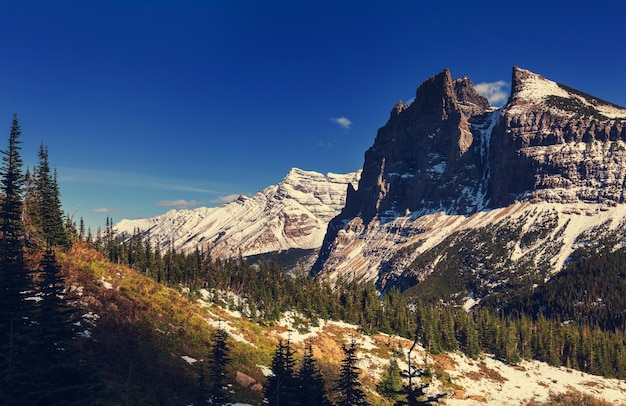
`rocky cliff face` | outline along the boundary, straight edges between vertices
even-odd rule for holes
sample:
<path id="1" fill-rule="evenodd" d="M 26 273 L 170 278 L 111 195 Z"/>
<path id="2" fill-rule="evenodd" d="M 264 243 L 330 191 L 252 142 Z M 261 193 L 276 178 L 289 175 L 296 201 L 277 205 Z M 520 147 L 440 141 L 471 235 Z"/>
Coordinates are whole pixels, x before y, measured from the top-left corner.
<path id="1" fill-rule="evenodd" d="M 190 210 L 173 210 L 155 218 L 132 220 L 123 220 L 114 226 L 114 231 L 131 236 L 138 229 L 154 243 L 159 242 L 164 249 L 173 245 L 175 249 L 190 250 L 197 248 L 209 249 L 214 257 L 226 258 L 239 255 L 248 256 L 281 251 L 290 249 L 317 250 L 321 245 L 327 223 L 336 216 L 344 205 L 348 185 L 358 182 L 360 171 L 344 175 L 330 174 L 325 175 L 295 168 L 279 183 L 268 187 L 251 198 L 242 195 L 236 201 L 214 208 L 201 208 Z"/>
<path id="2" fill-rule="evenodd" d="M 393 217 L 418 210 L 476 211 L 483 203 L 476 200 L 485 168 L 483 154 L 484 134 L 477 128 L 483 125 L 492 109 L 485 98 L 476 92 L 467 78 L 453 81 L 448 69 L 422 83 L 417 90 L 414 102 L 406 107 L 400 102 L 394 106 L 388 123 L 378 131 L 374 144 L 365 154 L 365 161 L 358 193 L 351 194 L 346 209 L 343 214 L 344 218 L 360 215 L 366 225 L 374 216 Z"/>
<path id="3" fill-rule="evenodd" d="M 615 204 L 624 202 L 623 189 L 625 177 L 622 163 L 626 162 L 622 143 L 626 138 L 626 109 L 620 107 L 560 84 L 548 80 L 537 74 L 515 67 L 513 72 L 511 97 L 500 113 L 491 136 L 490 162 L 493 167 L 490 193 L 491 205 L 496 207 L 508 204 L 517 199 L 570 203 L 579 201 Z"/>
<path id="4" fill-rule="evenodd" d="M 580 212 L 596 220 L 609 210 L 621 220 L 626 170 L 626 109 L 549 80 L 537 74 L 515 67 L 513 71 L 511 96 L 505 106 L 497 110 L 475 91 L 469 78 L 452 80 L 448 69 L 430 78 L 417 88 L 415 100 L 409 107 L 399 103 L 393 108 L 389 122 L 379 130 L 373 145 L 366 153 L 362 176 L 357 190 L 349 191 L 345 208 L 329 225 L 320 254 L 313 270 L 332 279 L 339 276 L 377 281 L 379 287 L 398 286 L 405 288 L 423 281 L 440 267 L 451 267 L 447 260 L 454 257 L 458 272 L 474 272 L 482 267 L 482 278 L 471 283 L 474 288 L 458 288 L 469 295 L 479 294 L 477 286 L 495 286 L 511 276 L 502 270 L 517 260 L 519 267 L 530 267 L 513 253 L 516 242 L 524 253 L 531 247 L 520 240 L 534 226 L 525 223 L 538 216 L 553 226 L 561 224 L 561 234 L 543 231 L 532 241 L 538 244 L 532 257 L 546 266 L 535 267 L 539 279 L 559 269 L 573 250 L 574 242 L 591 227 L 599 227 L 602 222 L 589 221 L 583 226 L 571 227 Z M 514 212 L 519 216 L 513 232 L 506 232 L 509 254 L 501 256 L 502 263 L 494 263 L 492 248 L 467 249 L 465 255 L 452 255 L 442 248 L 459 239 L 458 247 L 470 247 L 481 239 L 468 236 L 475 231 L 484 235 L 508 228 L 502 224 L 495 228 L 490 228 Z M 486 222 L 469 221 L 476 218 L 491 219 Z M 550 255 L 549 260 L 540 260 L 541 255 Z M 548 235 L 556 244 L 547 245 Z M 556 252 L 544 252 L 548 245 Z"/>

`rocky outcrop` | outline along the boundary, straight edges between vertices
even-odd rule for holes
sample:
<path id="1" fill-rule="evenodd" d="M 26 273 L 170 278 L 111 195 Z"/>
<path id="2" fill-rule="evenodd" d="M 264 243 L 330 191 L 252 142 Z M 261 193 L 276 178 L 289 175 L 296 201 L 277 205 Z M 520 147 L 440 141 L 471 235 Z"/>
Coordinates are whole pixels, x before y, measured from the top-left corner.
<path id="1" fill-rule="evenodd" d="M 480 135 L 470 120 L 481 121 L 490 107 L 486 99 L 474 90 L 469 79 L 453 81 L 447 69 L 425 81 L 417 90 L 415 100 L 407 107 L 400 102 L 394 106 L 388 123 L 378 131 L 374 144 L 365 154 L 363 173 L 356 193 L 350 195 L 343 218 L 359 215 L 366 224 L 375 216 L 396 216 L 426 208 L 465 211 L 466 206 L 476 206 L 473 198 L 467 194 L 465 190 L 476 190 L 482 175 L 483 167 L 480 157 Z"/>
<path id="2" fill-rule="evenodd" d="M 497 258 L 507 257 L 501 251 L 524 245 L 520 237 L 531 225 L 523 223 L 537 215 L 533 204 L 555 204 L 561 214 L 560 221 L 582 212 L 602 225 L 600 214 L 625 203 L 626 159 L 626 109 L 547 79 L 530 71 L 513 67 L 511 96 L 505 106 L 497 110 L 477 93 L 468 78 L 452 80 L 449 71 L 445 70 L 422 83 L 417 89 L 415 101 L 407 106 L 400 102 L 393 107 L 388 123 L 379 130 L 373 145 L 367 152 L 358 189 L 349 191 L 345 208 L 330 223 L 313 272 L 323 274 L 332 279 L 339 277 L 376 280 L 379 287 L 398 286 L 405 288 L 423 281 L 452 257 L 456 262 L 448 267 L 468 274 L 486 264 L 497 269 L 483 269 L 471 286 L 481 286 L 480 277 L 506 280 L 511 277 L 502 268 L 511 265 L 516 254 L 510 253 L 502 264 L 493 262 L 494 254 L 491 250 L 498 246 Z M 539 279 L 559 270 L 582 230 L 563 224 L 561 232 L 553 235 L 536 247 L 530 263 L 524 262 L 523 269 L 542 263 Z M 490 221 L 497 222 L 510 213 L 509 206 L 521 211 L 519 223 L 507 232 L 509 246 L 482 244 L 477 236 L 489 235 L 502 228 L 491 228 L 482 221 L 479 226 L 469 219 L 485 218 L 484 213 L 495 213 Z M 451 244 L 460 247 L 473 247 L 465 256 L 445 251 Z M 559 260 L 546 263 L 541 257 L 554 258 L 556 252 Z M 549 213 L 551 208 L 542 206 L 541 212 Z M 446 274 L 448 278 L 462 278 L 458 275 Z M 469 233 L 476 226 L 483 231 Z"/>
<path id="3" fill-rule="evenodd" d="M 485 187 L 483 183 L 488 167 L 486 157 L 488 138 L 484 130 L 489 127 L 490 113 L 493 109 L 485 98 L 477 93 L 467 77 L 453 81 L 449 70 L 445 69 L 440 73 L 428 79 L 417 88 L 415 99 L 409 106 L 399 101 L 392 110 L 389 120 L 385 126 L 379 129 L 373 145 L 367 151 L 358 190 L 349 190 L 345 209 L 330 224 L 318 259 L 314 267 L 315 272 L 321 270 L 329 255 L 338 232 L 355 217 L 366 228 L 375 217 L 381 222 L 411 213 L 435 211 L 470 213 L 484 208 Z"/>

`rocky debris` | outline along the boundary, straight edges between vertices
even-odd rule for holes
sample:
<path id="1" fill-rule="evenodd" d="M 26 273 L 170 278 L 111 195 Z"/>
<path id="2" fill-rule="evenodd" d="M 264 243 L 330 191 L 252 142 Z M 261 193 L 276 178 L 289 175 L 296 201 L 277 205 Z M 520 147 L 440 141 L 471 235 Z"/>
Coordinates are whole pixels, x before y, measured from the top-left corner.
<path id="1" fill-rule="evenodd" d="M 255 391 L 262 391 L 262 385 L 253 378 L 246 374 L 240 371 L 236 371 L 236 381 L 241 387 L 245 388 L 249 388 Z"/>

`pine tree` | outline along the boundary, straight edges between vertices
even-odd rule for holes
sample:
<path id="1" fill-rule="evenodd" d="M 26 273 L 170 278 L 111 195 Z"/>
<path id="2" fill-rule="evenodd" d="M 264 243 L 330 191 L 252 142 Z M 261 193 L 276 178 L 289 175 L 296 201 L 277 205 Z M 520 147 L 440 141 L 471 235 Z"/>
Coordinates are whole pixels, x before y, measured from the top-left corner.
<path id="1" fill-rule="evenodd" d="M 227 389 L 226 374 L 226 366 L 230 360 L 228 344 L 228 333 L 220 327 L 214 335 L 214 341 L 210 359 L 210 396 L 212 405 L 225 405 L 229 403 L 229 397 Z"/>
<path id="2" fill-rule="evenodd" d="M 366 400 L 365 395 L 361 387 L 362 386 L 359 380 L 359 368 L 356 366 L 357 362 L 357 355 L 356 357 L 357 348 L 354 339 L 349 346 L 343 345 L 342 348 L 344 352 L 344 358 L 341 365 L 339 381 L 337 387 L 339 393 L 338 406 L 357 406 L 366 405 L 370 404 Z"/>
<path id="3" fill-rule="evenodd" d="M 2 170 L 0 182 L 3 194 L 2 209 L 2 238 L 0 242 L 0 399 L 6 404 L 17 404 L 24 392 L 28 393 L 30 387 L 28 358 L 31 335 L 30 326 L 33 313 L 33 301 L 26 300 L 33 290 L 32 280 L 26 267 L 23 254 L 24 235 L 22 219 L 22 211 L 24 178 L 20 153 L 20 129 L 16 115 L 14 115 L 9 140 L 8 150 L 4 152 Z"/>
<path id="4" fill-rule="evenodd" d="M 303 406 L 331 406 L 327 396 L 324 381 L 320 370 L 313 357 L 313 353 L 312 340 L 309 340 L 305 347 L 301 367 L 298 374 L 300 404 Z"/>
<path id="5" fill-rule="evenodd" d="M 42 236 L 43 241 L 54 246 L 61 246 L 68 247 L 70 244 L 70 239 L 66 229 L 61 206 L 56 170 L 52 175 L 49 163 L 47 147 L 41 144 L 38 153 L 39 159 L 39 163 L 35 170 L 33 184 L 29 187 L 28 206 L 28 212 L 33 225 L 38 229 Z"/>
<path id="6" fill-rule="evenodd" d="M 407 354 L 408 370 L 403 371 L 403 376 L 408 378 L 408 384 L 404 386 L 401 392 L 406 396 L 402 398 L 395 403 L 396 406 L 408 405 L 409 406 L 427 406 L 445 396 L 445 394 L 438 394 L 431 396 L 426 396 L 426 389 L 430 385 L 426 383 L 421 383 L 415 386 L 413 384 L 413 378 L 420 378 L 429 374 L 426 364 L 426 357 L 424 360 L 424 368 L 418 368 L 411 364 L 412 359 L 411 354 L 413 350 L 416 346 L 420 337 L 419 334 L 419 329 L 416 329 L 415 337 L 412 345 Z"/>
<path id="7" fill-rule="evenodd" d="M 265 392 L 265 396 L 270 406 L 289 405 L 299 405 L 298 384 L 294 371 L 295 361 L 293 357 L 293 352 L 289 339 L 285 342 L 279 340 L 274 357 L 271 364 L 272 374 L 268 379 Z"/>

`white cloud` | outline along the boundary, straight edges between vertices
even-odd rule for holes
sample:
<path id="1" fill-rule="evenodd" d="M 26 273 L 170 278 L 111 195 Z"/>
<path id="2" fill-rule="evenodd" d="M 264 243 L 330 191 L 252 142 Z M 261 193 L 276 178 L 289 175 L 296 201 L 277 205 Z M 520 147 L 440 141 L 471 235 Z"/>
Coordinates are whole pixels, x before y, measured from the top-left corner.
<path id="1" fill-rule="evenodd" d="M 331 121 L 337 124 L 343 128 L 346 129 L 350 129 L 352 122 L 348 118 L 341 116 L 343 117 L 334 118 L 336 117 L 331 118 Z"/>
<path id="2" fill-rule="evenodd" d="M 92 213 L 99 214 L 104 214 L 113 212 L 113 209 L 109 208 L 96 208 L 92 210 Z"/>
<path id="3" fill-rule="evenodd" d="M 236 200 L 239 198 L 240 194 L 229 194 L 231 195 L 221 196 L 211 200 L 210 203 L 216 203 L 223 204 L 231 202 Z"/>
<path id="4" fill-rule="evenodd" d="M 495 82 L 487 82 L 476 84 L 474 87 L 477 92 L 482 95 L 486 97 L 491 104 L 497 106 L 501 105 L 505 103 L 508 97 L 510 88 L 510 83 L 503 81 L 497 81 Z"/>
<path id="5" fill-rule="evenodd" d="M 328 142 L 324 142 L 320 141 L 317 145 L 322 148 L 332 148 L 332 143 Z"/>
<path id="6" fill-rule="evenodd" d="M 196 206 L 200 204 L 202 202 L 195 200 L 188 200 L 181 199 L 177 200 L 166 200 L 160 201 L 156 204 L 161 207 L 170 207 L 187 208 Z"/>

